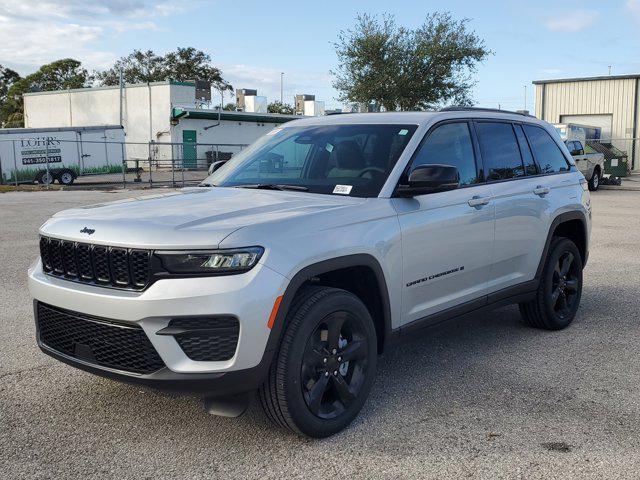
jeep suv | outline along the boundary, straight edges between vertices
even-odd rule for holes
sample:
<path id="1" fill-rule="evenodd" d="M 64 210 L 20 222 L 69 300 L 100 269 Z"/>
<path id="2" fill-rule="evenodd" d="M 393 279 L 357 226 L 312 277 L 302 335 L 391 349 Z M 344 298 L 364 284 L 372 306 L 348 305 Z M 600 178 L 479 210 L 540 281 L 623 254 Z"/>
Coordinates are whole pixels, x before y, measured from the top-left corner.
<path id="1" fill-rule="evenodd" d="M 322 438 L 340 431 L 356 417 L 366 400 L 375 377 L 377 356 L 391 345 L 437 323 L 474 312 L 516 303 L 526 324 L 551 331 L 567 327 L 575 317 L 581 297 L 583 268 L 587 260 L 591 210 L 587 183 L 553 127 L 530 116 L 487 110 L 453 108 L 437 112 L 334 115 L 296 120 L 272 130 L 208 177 L 200 186 L 176 192 L 72 209 L 57 214 L 40 228 L 40 258 L 29 271 L 29 288 L 34 300 L 38 344 L 46 354 L 81 369 L 115 379 L 203 395 L 209 412 L 239 416 L 256 393 L 267 416 L 277 425 L 303 435 Z"/>

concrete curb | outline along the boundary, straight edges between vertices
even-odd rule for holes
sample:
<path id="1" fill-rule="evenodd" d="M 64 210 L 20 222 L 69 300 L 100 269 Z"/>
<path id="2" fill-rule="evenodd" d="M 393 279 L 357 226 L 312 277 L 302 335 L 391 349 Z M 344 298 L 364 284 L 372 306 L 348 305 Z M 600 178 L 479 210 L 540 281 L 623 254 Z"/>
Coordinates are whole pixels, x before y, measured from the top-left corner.
<path id="1" fill-rule="evenodd" d="M 621 186 L 613 185 L 600 185 L 599 188 L 601 190 L 608 190 L 629 191 L 640 191 L 640 185 L 637 186 L 633 185 L 619 185 Z"/>

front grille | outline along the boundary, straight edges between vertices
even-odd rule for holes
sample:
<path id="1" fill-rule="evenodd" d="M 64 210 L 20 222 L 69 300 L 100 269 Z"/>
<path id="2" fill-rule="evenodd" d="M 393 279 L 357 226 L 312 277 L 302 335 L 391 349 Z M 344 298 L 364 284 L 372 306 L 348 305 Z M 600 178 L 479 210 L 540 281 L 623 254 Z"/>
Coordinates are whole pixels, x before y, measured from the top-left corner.
<path id="1" fill-rule="evenodd" d="M 61 240 L 45 237 L 40 237 L 40 250 L 43 268 L 47 274 L 79 282 L 125 289 L 143 290 L 149 283 L 151 268 L 150 269 L 151 252 L 147 250 L 138 250 L 104 246 Z"/>
<path id="2" fill-rule="evenodd" d="M 47 347 L 71 357 L 104 367 L 141 374 L 150 374 L 164 367 L 164 364 L 141 327 L 134 325 L 124 325 L 105 319 L 60 309 L 38 302 L 36 319 L 40 341 Z"/>
<path id="3" fill-rule="evenodd" d="M 236 317 L 223 317 L 199 318 L 190 318 L 172 319 L 168 328 L 183 329 L 182 333 L 175 334 L 174 338 L 184 352 L 190 359 L 198 361 L 223 361 L 231 359 L 235 355 L 239 334 L 239 322 Z"/>

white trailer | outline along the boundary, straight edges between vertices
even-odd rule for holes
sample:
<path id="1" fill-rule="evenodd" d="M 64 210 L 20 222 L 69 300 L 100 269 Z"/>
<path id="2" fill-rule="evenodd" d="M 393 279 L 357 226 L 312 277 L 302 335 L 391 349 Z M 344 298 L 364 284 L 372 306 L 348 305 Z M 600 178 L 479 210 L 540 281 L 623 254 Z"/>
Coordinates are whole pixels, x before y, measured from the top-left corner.
<path id="1" fill-rule="evenodd" d="M 63 184 L 70 184 L 80 175 L 111 173 L 122 173 L 124 154 L 124 129 L 120 126 L 86 126 L 82 127 L 39 128 L 20 128 L 0 129 L 0 183 L 52 183 L 56 181 Z"/>

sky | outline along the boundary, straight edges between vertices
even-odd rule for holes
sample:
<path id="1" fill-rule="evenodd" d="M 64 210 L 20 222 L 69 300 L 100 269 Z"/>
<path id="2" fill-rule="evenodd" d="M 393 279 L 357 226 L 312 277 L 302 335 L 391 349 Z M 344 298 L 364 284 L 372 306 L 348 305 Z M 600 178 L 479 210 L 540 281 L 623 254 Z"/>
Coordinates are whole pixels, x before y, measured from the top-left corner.
<path id="1" fill-rule="evenodd" d="M 245 0 L 238 2 L 211 0 L 92 0 L 0 0 L 0 64 L 13 68 L 23 75 L 33 72 L 42 64 L 64 57 L 77 58 L 90 70 L 107 68 L 119 57 L 139 49 L 164 53 L 179 47 L 191 46 L 209 53 L 225 79 L 235 87 L 256 89 L 270 101 L 280 99 L 280 73 L 284 72 L 284 98 L 289 104 L 296 93 L 314 94 L 330 108 L 342 106 L 332 85 L 331 70 L 337 67 L 337 59 L 333 45 L 340 31 L 351 28 L 358 13 L 393 14 L 398 24 L 411 28 L 418 27 L 429 12 L 449 11 L 458 19 L 469 18 L 469 27 L 479 35 L 493 54 L 477 68 L 472 97 L 477 106 L 516 110 L 525 108 L 525 86 L 527 107 L 533 111 L 534 88 L 531 82 L 538 79 L 608 75 L 610 66 L 613 75 L 640 73 L 640 0 L 537 0 L 488 1 L 324 0 L 320 2 L 279 0 L 274 2 Z"/>

